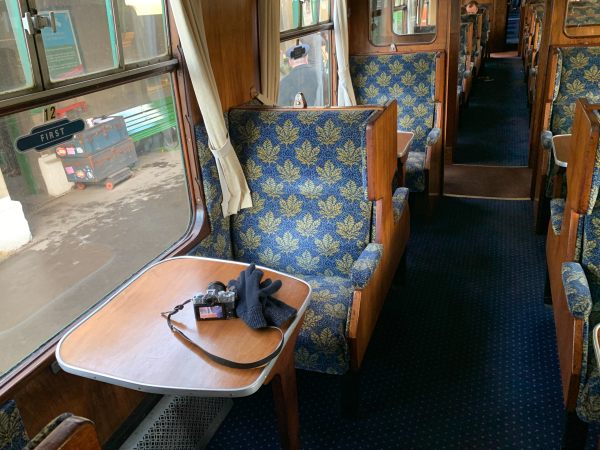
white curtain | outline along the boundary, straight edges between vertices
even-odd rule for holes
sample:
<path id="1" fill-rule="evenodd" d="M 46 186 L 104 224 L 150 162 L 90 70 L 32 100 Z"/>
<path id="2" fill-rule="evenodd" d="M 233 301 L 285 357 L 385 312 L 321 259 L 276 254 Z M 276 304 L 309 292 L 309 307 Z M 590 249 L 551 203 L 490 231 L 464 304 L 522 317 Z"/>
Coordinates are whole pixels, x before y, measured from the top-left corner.
<path id="1" fill-rule="evenodd" d="M 266 105 L 276 105 L 278 99 L 280 75 L 280 0 L 258 0 L 259 29 L 260 67 L 261 83 L 261 91 L 257 98 Z"/>
<path id="2" fill-rule="evenodd" d="M 346 0 L 335 0 L 333 16 L 334 20 L 334 27 L 338 73 L 338 106 L 352 106 L 356 105 L 356 101 L 352 85 L 349 64 L 349 50 L 348 23 L 347 4 Z"/>
<path id="3" fill-rule="evenodd" d="M 249 189 L 237 156 L 229 139 L 216 83 L 210 61 L 206 39 L 202 13 L 201 0 L 170 0 L 174 18 L 192 83 L 209 139 L 209 146 L 216 161 L 223 198 L 222 207 L 224 217 L 237 213 L 240 209 L 251 207 L 252 203 Z"/>

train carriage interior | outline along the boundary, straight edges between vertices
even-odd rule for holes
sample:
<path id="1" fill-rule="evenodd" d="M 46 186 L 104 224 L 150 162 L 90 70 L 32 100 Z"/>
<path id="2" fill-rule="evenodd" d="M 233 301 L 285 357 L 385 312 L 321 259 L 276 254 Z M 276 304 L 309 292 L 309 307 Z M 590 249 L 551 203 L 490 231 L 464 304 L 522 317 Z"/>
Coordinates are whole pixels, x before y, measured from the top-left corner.
<path id="1" fill-rule="evenodd" d="M 0 0 L 0 450 L 49 449 L 161 450 L 180 449 L 596 449 L 600 448 L 600 184 L 600 0 Z"/>

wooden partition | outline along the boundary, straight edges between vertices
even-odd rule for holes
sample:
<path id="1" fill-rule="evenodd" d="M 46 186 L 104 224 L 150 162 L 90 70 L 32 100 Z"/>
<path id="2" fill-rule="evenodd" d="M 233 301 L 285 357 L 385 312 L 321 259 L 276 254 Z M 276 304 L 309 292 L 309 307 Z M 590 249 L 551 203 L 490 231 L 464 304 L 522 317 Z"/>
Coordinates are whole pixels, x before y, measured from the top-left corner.
<path id="1" fill-rule="evenodd" d="M 577 101 L 567 170 L 568 188 L 560 234 L 556 234 L 549 227 L 546 245 L 546 253 L 556 332 L 557 345 L 563 391 L 563 398 L 566 409 L 570 411 L 575 409 L 579 387 L 579 382 L 582 364 L 583 320 L 574 318 L 568 309 L 562 280 L 561 269 L 563 263 L 577 260 L 578 246 L 582 245 L 578 238 L 580 220 L 588 213 L 593 174 L 600 133 L 600 122 L 594 111 L 600 109 L 600 105 L 591 105 L 584 98 Z"/>
<path id="2" fill-rule="evenodd" d="M 548 217 L 544 197 L 546 174 L 548 163 L 547 152 L 541 147 L 540 136 L 542 131 L 549 128 L 552 102 L 556 72 L 557 48 L 569 46 L 589 46 L 600 45 L 600 36 L 592 37 L 580 37 L 568 36 L 564 31 L 564 20 L 567 2 L 563 0 L 546 0 L 542 34 L 542 40 L 538 55 L 538 74 L 536 80 L 535 96 L 532 107 L 530 129 L 529 166 L 533 168 L 531 191 L 531 196 L 534 201 L 534 211 L 536 223 L 536 228 L 540 233 L 546 229 Z"/>
<path id="3" fill-rule="evenodd" d="M 451 11 L 453 2 L 438 0 L 436 15 L 436 35 L 432 42 L 403 44 L 399 42 L 399 37 L 395 42 L 395 50 L 388 45 L 380 46 L 373 45 L 370 41 L 369 36 L 370 19 L 369 0 L 348 0 L 348 6 L 350 11 L 349 24 L 349 55 L 431 52 L 437 52 L 439 56 L 437 63 L 437 75 L 435 89 L 435 101 L 438 105 L 436 111 L 442 114 L 439 124 L 442 131 L 442 139 L 445 143 L 447 129 L 446 124 L 447 116 L 451 115 L 453 122 L 456 109 L 457 60 L 451 66 L 448 61 L 448 46 L 450 33 L 457 40 L 460 29 L 450 27 L 452 20 Z M 441 195 L 443 187 L 443 174 L 444 154 L 446 150 L 443 142 L 436 154 L 431 155 L 430 170 L 437 178 L 431 182 L 429 191 L 430 195 Z M 457 58 L 458 41 L 455 42 L 455 58 Z"/>

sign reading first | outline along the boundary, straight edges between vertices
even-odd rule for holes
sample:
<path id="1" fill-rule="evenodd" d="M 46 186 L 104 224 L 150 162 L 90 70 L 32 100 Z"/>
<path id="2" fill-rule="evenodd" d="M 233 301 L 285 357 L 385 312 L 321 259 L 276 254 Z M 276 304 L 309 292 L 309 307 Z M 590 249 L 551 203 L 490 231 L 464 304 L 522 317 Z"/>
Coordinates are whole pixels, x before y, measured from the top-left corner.
<path id="1" fill-rule="evenodd" d="M 16 142 L 17 149 L 23 152 L 32 149 L 40 151 L 72 139 L 74 134 L 78 133 L 84 130 L 85 126 L 85 122 L 81 119 L 71 121 L 68 119 L 62 119 L 57 121 L 49 123 L 33 128 L 30 134 L 19 137 Z"/>

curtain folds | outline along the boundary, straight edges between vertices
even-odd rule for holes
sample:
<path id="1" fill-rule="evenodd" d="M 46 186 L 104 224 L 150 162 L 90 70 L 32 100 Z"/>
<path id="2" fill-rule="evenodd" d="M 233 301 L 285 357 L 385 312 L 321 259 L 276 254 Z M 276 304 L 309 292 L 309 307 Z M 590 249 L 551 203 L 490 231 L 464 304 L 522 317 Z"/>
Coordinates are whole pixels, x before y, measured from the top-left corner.
<path id="1" fill-rule="evenodd" d="M 252 203 L 249 189 L 237 156 L 229 139 L 217 86 L 212 69 L 206 39 L 202 13 L 201 0 L 170 0 L 174 18 L 195 94 L 207 131 L 210 149 L 216 161 L 223 198 L 222 209 L 224 217 L 237 213 L 240 209 L 251 207 Z"/>
<path id="2" fill-rule="evenodd" d="M 280 0 L 258 0 L 259 29 L 260 67 L 261 85 L 261 92 L 257 98 L 266 105 L 276 105 L 278 98 L 279 91 L 280 71 Z"/>
<path id="3" fill-rule="evenodd" d="M 338 106 L 352 106 L 356 105 L 356 101 L 352 85 L 349 64 L 349 49 L 348 26 L 347 0 L 334 0 L 334 7 L 333 16 L 338 72 Z"/>

